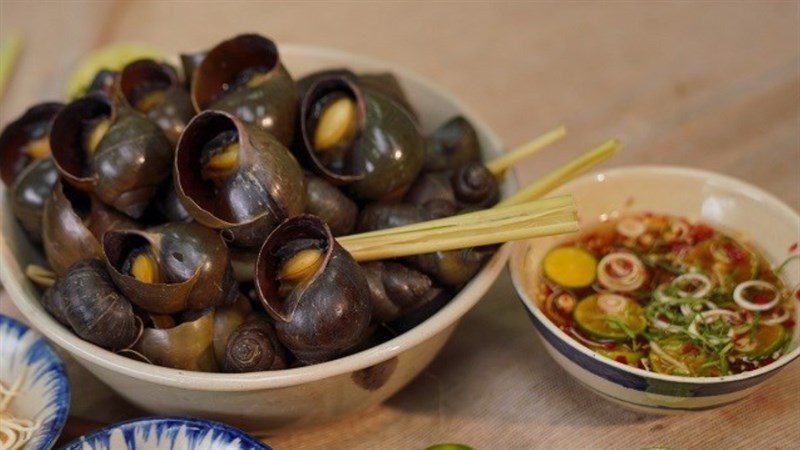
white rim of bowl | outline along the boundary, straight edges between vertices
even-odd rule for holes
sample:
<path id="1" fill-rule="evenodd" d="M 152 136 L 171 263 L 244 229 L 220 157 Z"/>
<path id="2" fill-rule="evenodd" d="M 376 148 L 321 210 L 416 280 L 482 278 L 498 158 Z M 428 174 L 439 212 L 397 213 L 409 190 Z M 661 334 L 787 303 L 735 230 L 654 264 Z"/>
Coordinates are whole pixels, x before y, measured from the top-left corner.
<path id="1" fill-rule="evenodd" d="M 514 243 L 509 263 L 509 270 L 514 287 L 528 310 L 555 335 L 571 347 L 586 355 L 603 363 L 638 376 L 670 382 L 702 384 L 711 384 L 733 382 L 754 378 L 783 367 L 800 355 L 800 346 L 766 366 L 738 374 L 718 377 L 685 377 L 655 373 L 617 362 L 601 355 L 578 343 L 550 321 L 529 297 L 520 279 L 525 256 L 529 247 L 527 241 Z M 572 186 L 596 181 L 599 175 L 605 175 L 604 183 L 616 176 L 623 176 L 631 173 L 644 174 L 651 173 L 659 175 L 688 176 L 729 185 L 752 199 L 767 203 L 791 217 L 800 225 L 800 215 L 786 204 L 769 193 L 751 184 L 730 176 L 700 169 L 665 165 L 634 165 L 602 170 L 583 175 L 559 187 L 553 194 L 567 190 Z M 800 310 L 796 310 L 796 315 L 800 315 Z"/>
<path id="2" fill-rule="evenodd" d="M 482 288 L 479 284 L 490 283 L 488 291 L 504 267 L 511 251 L 511 244 L 503 245 L 472 280 L 443 308 L 418 326 L 384 343 L 360 352 L 320 364 L 283 370 L 236 374 L 187 371 L 148 364 L 119 355 L 86 342 L 58 323 L 45 310 L 35 308 L 27 302 L 18 302 L 14 299 L 27 295 L 19 282 L 11 276 L 8 265 L 18 266 L 6 242 L 5 234 L 0 231 L 0 280 L 13 302 L 38 331 L 80 358 L 100 367 L 138 379 L 167 386 L 204 391 L 234 391 L 288 387 L 348 373 L 378 364 L 424 342 L 458 322 L 483 296 L 477 294 Z M 297 44 L 279 44 L 279 51 L 286 54 L 349 60 L 389 71 L 446 97 L 488 140 L 493 148 L 503 150 L 502 142 L 482 118 L 449 91 L 421 76 L 396 64 L 331 48 Z M 516 178 L 512 172 L 507 175 L 516 189 Z M 0 195 L 6 196 L 5 186 L 0 186 Z"/>

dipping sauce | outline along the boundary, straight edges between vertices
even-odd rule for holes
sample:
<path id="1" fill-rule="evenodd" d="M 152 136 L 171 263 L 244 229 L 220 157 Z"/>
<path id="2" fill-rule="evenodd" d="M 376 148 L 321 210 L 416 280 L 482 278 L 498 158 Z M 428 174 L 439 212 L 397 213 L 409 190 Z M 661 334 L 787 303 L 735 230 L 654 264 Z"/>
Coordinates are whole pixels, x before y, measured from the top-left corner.
<path id="1" fill-rule="evenodd" d="M 621 363 L 664 374 L 697 377 L 736 374 L 770 364 L 783 354 L 793 334 L 796 301 L 779 276 L 781 267 L 774 269 L 761 254 L 744 242 L 705 224 L 679 217 L 642 213 L 602 223 L 584 232 L 576 239 L 553 248 L 544 257 L 539 277 L 537 303 L 546 316 L 576 341 L 602 355 Z"/>

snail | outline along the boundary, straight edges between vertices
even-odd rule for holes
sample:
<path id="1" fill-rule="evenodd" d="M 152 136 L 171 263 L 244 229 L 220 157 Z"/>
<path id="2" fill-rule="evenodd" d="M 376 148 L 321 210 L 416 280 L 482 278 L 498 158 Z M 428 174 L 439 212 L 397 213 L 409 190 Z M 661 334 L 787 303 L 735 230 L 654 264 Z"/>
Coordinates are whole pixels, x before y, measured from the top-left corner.
<path id="1" fill-rule="evenodd" d="M 306 203 L 305 180 L 299 164 L 284 146 L 263 129 L 249 125 L 227 113 L 216 111 L 204 111 L 196 116 L 187 126 L 177 146 L 173 176 L 176 192 L 183 206 L 194 219 L 207 227 L 221 231 L 224 238 L 236 246 L 249 247 L 260 245 L 272 229 L 285 219 L 303 213 Z"/>
<path id="2" fill-rule="evenodd" d="M 255 283 L 258 295 L 264 307 L 275 322 L 276 333 L 281 343 L 306 365 L 326 361 L 343 354 L 360 342 L 370 322 L 371 310 L 370 290 L 362 268 L 334 239 L 328 226 L 319 218 L 309 215 L 301 215 L 287 220 L 272 232 L 260 250 L 256 264 Z"/>
<path id="3" fill-rule="evenodd" d="M 171 145 L 159 127 L 141 113 L 123 105 L 116 105 L 107 95 L 93 93 L 72 102 L 63 108 L 54 119 L 51 131 L 50 141 L 55 162 L 60 174 L 66 182 L 81 190 L 93 193 L 104 202 L 133 218 L 140 218 L 154 196 L 159 186 L 168 177 L 173 154 Z"/>

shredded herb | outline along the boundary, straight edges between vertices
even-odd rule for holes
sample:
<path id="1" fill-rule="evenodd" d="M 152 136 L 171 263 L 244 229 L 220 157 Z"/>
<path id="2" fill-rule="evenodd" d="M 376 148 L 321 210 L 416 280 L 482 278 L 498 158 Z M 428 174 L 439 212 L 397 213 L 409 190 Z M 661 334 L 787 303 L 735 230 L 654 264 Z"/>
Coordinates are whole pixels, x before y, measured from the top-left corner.
<path id="1" fill-rule="evenodd" d="M 794 260 L 800 260 L 800 254 L 796 254 L 791 256 L 790 256 L 783 261 L 774 271 L 777 275 L 781 275 L 783 271 L 790 262 Z"/>

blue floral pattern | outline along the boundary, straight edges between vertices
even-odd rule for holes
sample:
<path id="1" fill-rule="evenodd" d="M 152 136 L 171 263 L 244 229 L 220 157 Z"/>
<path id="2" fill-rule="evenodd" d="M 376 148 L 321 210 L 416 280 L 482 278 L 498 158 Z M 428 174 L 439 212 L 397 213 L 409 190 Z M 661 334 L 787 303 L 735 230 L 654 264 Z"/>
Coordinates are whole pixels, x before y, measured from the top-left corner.
<path id="1" fill-rule="evenodd" d="M 20 376 L 24 376 L 20 389 L 20 395 L 14 397 L 9 406 L 10 410 L 24 418 L 38 422 L 39 426 L 25 447 L 26 450 L 47 450 L 51 448 L 60 434 L 68 415 L 70 392 L 68 379 L 62 362 L 43 337 L 25 325 L 7 316 L 0 315 L 0 378 L 6 386 L 11 386 Z"/>

